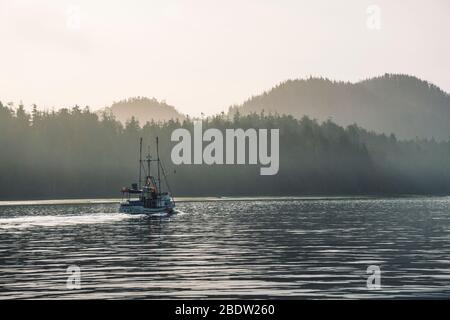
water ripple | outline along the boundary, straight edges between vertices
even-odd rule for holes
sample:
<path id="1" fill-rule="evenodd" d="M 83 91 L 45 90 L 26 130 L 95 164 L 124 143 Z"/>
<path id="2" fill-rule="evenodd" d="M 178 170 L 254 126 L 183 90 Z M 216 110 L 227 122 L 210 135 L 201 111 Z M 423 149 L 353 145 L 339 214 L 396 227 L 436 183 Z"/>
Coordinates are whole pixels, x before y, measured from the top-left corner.
<path id="1" fill-rule="evenodd" d="M 178 204 L 181 213 L 167 217 L 134 216 L 117 213 L 118 204 L 104 202 L 78 203 L 18 204 L 0 206 L 0 299 L 23 298 L 194 298 L 446 298 L 450 298 L 450 198 L 345 199 L 267 200 L 183 202 Z M 369 265 L 379 265 L 382 272 L 381 290 L 368 290 L 366 286 L 367 276 L 366 270 Z M 81 288 L 76 290 L 67 289 L 67 269 L 71 264 L 81 267 Z"/>

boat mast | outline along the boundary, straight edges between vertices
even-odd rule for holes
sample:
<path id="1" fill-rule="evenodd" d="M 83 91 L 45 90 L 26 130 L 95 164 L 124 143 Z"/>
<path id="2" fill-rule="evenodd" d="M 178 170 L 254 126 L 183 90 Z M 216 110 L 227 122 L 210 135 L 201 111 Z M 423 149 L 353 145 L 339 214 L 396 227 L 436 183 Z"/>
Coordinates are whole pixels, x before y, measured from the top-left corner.
<path id="1" fill-rule="evenodd" d="M 150 146 L 149 145 L 148 148 L 147 163 L 147 172 L 148 170 L 147 176 L 149 177 L 151 174 L 150 175 L 151 163 Z M 147 181 L 146 182 L 147 184 Z"/>
<path id="2" fill-rule="evenodd" d="M 140 143 L 139 160 L 139 178 L 138 189 L 141 190 L 141 177 L 142 161 L 142 143 L 143 139 L 144 138 L 140 137 Z"/>
<path id="3" fill-rule="evenodd" d="M 157 162 L 158 168 L 157 172 L 158 176 L 158 193 L 161 193 L 161 188 L 160 171 L 160 165 L 159 148 L 159 141 L 158 137 L 156 137 L 156 141 L 157 157 Z"/>

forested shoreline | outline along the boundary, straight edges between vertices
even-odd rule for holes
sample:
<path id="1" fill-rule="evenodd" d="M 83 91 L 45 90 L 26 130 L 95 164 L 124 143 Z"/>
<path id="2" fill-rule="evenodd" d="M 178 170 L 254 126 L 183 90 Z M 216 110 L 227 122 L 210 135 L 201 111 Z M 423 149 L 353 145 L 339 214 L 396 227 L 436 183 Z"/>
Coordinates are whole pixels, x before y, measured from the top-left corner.
<path id="1" fill-rule="evenodd" d="M 172 165 L 169 153 L 176 142 L 169 141 L 173 130 L 181 127 L 193 130 L 193 120 L 187 117 L 184 121 L 148 122 L 140 126 L 136 120 L 132 119 L 123 125 L 111 115 L 106 113 L 100 116 L 86 108 L 77 107 L 43 112 L 34 107 L 31 113 L 26 112 L 23 106 L 6 106 L 0 103 L 0 200 L 15 199 L 41 199 L 119 197 L 121 188 L 137 180 L 138 142 L 140 136 L 144 137 L 144 143 L 150 143 L 151 153 L 155 152 L 154 138 L 159 135 L 161 156 L 167 172 L 171 188 L 175 196 L 337 195 L 396 194 L 450 194 L 450 142 L 427 140 L 399 140 L 393 135 L 376 134 L 354 125 L 343 128 L 329 120 L 321 123 L 306 117 L 298 120 L 291 116 L 257 113 L 245 115 L 236 114 L 231 118 L 221 114 L 203 120 L 203 128 L 217 128 L 223 130 L 230 128 L 276 128 L 280 130 L 280 166 L 278 174 L 273 176 L 259 176 L 259 165 Z"/>

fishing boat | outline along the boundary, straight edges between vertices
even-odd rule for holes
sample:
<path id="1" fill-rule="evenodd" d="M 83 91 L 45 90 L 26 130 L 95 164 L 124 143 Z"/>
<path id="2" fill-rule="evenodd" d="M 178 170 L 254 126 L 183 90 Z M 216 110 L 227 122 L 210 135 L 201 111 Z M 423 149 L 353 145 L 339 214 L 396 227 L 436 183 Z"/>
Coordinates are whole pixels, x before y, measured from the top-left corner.
<path id="1" fill-rule="evenodd" d="M 133 183 L 131 188 L 127 187 L 122 188 L 122 200 L 119 211 L 123 213 L 134 214 L 171 214 L 176 213 L 175 208 L 175 202 L 170 192 L 163 192 L 161 188 L 161 172 L 163 176 L 165 184 L 170 191 L 169 185 L 167 181 L 167 177 L 159 156 L 159 141 L 157 136 L 156 139 L 156 145 L 157 159 L 152 159 L 149 151 L 145 160 L 142 159 L 142 145 L 143 139 L 140 137 L 139 156 L 139 178 L 138 183 Z M 157 176 L 155 177 L 151 175 L 151 165 L 156 162 L 157 166 Z M 145 182 L 142 184 L 142 171 L 145 175 Z"/>

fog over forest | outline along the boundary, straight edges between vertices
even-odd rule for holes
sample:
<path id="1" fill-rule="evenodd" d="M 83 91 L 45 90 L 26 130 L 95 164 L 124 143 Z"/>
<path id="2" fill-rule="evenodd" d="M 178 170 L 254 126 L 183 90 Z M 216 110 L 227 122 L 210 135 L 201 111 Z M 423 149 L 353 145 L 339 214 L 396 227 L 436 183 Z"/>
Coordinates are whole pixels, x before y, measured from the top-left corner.
<path id="1" fill-rule="evenodd" d="M 305 116 L 298 120 L 292 116 L 261 113 L 241 114 L 236 111 L 232 117 L 222 114 L 203 120 L 203 129 L 216 128 L 223 130 L 230 128 L 277 128 L 280 133 L 280 163 L 278 175 L 264 176 L 259 175 L 260 165 L 173 165 L 169 155 L 176 142 L 170 142 L 170 136 L 174 129 L 182 127 L 192 131 L 194 122 L 188 117 L 184 121 L 148 122 L 142 125 L 134 119 L 123 124 L 107 113 L 100 116 L 86 108 L 77 107 L 44 112 L 34 108 L 31 113 L 26 112 L 24 106 L 13 107 L 0 104 L 0 199 L 69 198 L 120 197 L 120 188 L 138 180 L 138 151 L 139 137 L 144 137 L 144 143 L 150 143 L 151 153 L 155 153 L 155 137 L 159 135 L 161 156 L 167 173 L 171 188 L 175 196 L 317 195 L 406 194 L 450 194 L 450 142 L 431 139 L 398 140 L 393 134 L 387 135 L 370 132 L 356 125 L 342 127 L 329 120 L 320 123 Z"/>
<path id="2" fill-rule="evenodd" d="M 426 138 L 431 139 L 446 140 L 450 139 L 450 95 L 435 85 L 428 82 L 409 75 L 395 74 L 387 74 L 354 83 L 318 78 L 288 80 L 261 94 L 252 97 L 240 105 L 235 105 L 229 109 L 231 114 L 237 110 L 242 114 L 265 111 L 292 115 L 300 119 L 305 115 L 324 122 L 330 118 L 338 124 L 345 126 L 356 123 L 366 129 L 388 134 L 393 133 L 400 139 Z"/>

